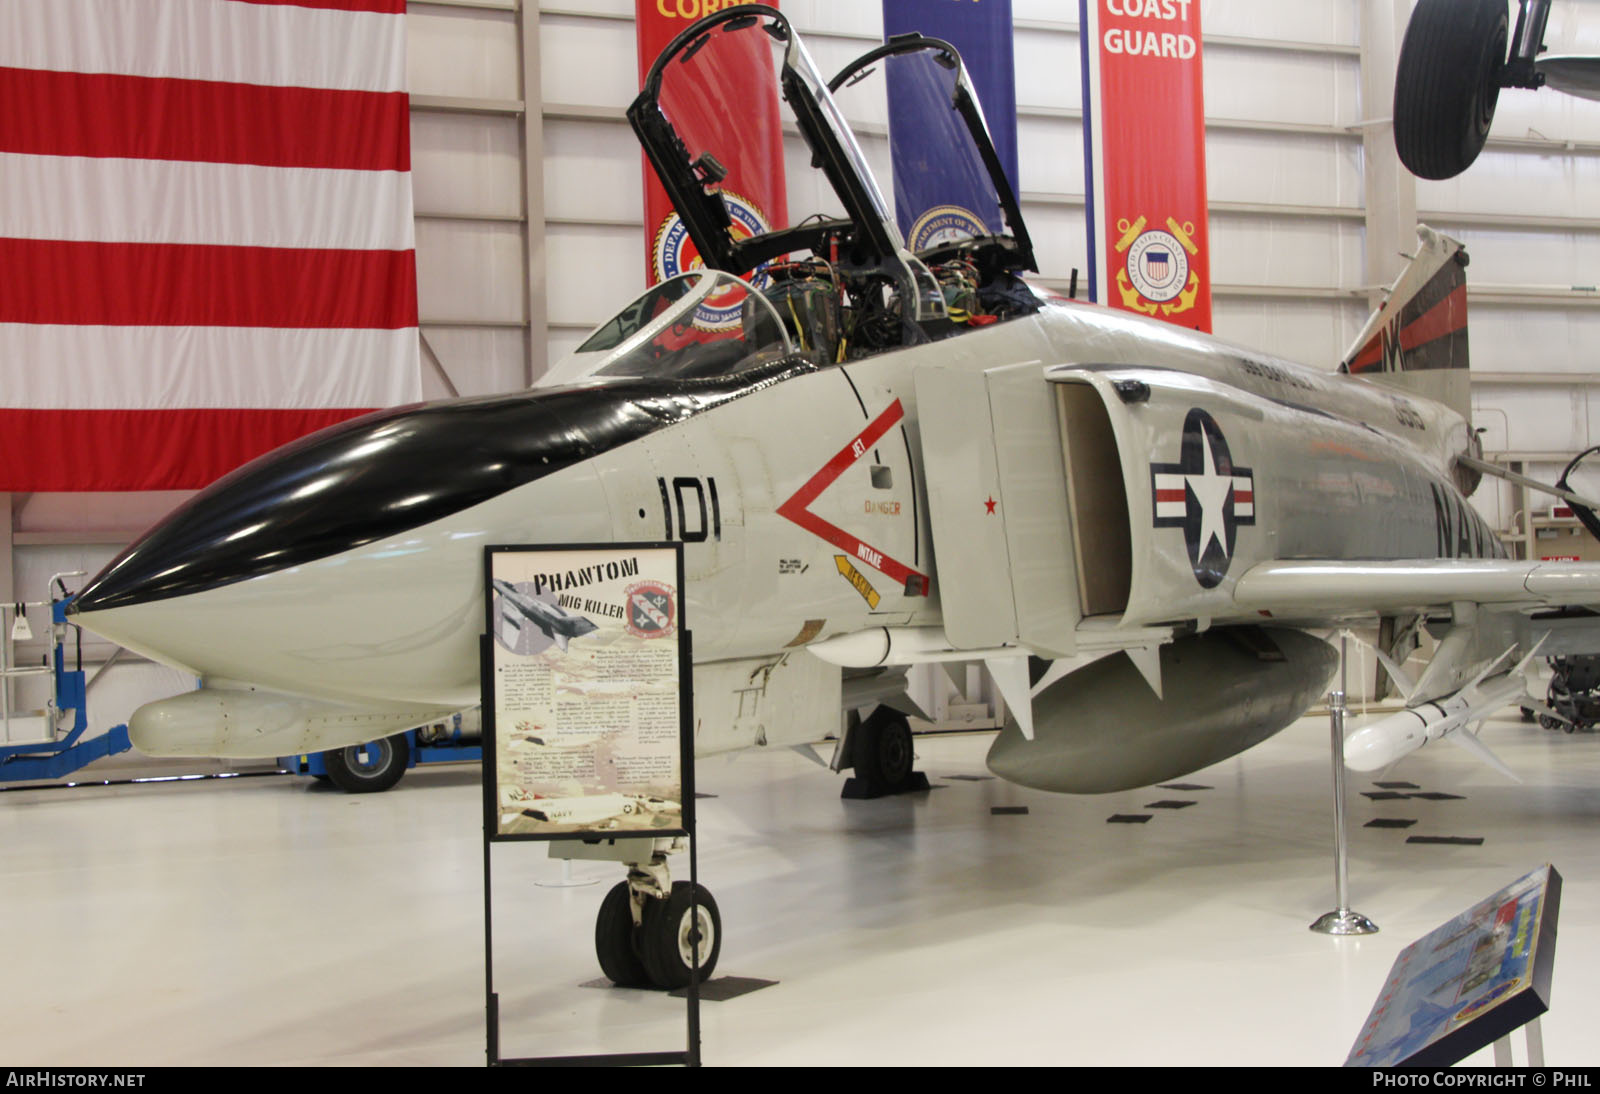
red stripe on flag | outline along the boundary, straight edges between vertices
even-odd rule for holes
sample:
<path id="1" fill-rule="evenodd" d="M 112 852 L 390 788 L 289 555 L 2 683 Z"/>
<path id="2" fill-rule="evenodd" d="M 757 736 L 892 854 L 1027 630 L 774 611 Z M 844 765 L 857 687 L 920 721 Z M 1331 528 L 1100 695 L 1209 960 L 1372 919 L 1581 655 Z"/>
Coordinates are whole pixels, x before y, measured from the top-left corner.
<path id="1" fill-rule="evenodd" d="M 276 5 L 358 12 L 367 12 L 385 14 L 404 14 L 406 10 L 406 0 L 232 0 L 232 2 L 247 3 L 269 6 Z"/>
<path id="2" fill-rule="evenodd" d="M 167 244 L 122 244 L 0 238 L 0 322 L 128 326 L 210 326 L 398 329 L 417 325 L 415 254 L 411 251 L 328 250 Z"/>
<path id="3" fill-rule="evenodd" d="M 265 86 L 209 81 L 0 68 L 0 101 L 9 105 L 0 114 L 0 152 L 70 156 L 153 159 L 360 170 L 409 171 L 409 103 L 407 94 Z"/>
<path id="4" fill-rule="evenodd" d="M 1162 489 L 1156 491 L 1156 500 L 1159 502 L 1182 502 L 1186 500 L 1186 490 L 1182 489 Z"/>
<path id="5" fill-rule="evenodd" d="M 369 412 L 365 408 L 267 409 L 224 409 L 120 410 L 34 410 L 0 409 L 0 491 L 160 490 L 200 488 L 240 465 L 298 437 Z"/>

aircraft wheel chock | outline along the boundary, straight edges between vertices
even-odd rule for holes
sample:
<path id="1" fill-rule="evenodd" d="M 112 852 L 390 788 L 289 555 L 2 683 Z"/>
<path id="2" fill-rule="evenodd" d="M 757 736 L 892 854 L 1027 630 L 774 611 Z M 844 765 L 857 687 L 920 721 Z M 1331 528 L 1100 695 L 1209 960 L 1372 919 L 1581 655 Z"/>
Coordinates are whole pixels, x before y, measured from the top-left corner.
<path id="1" fill-rule="evenodd" d="M 691 935 L 694 922 L 690 914 L 691 884 L 686 881 L 676 881 L 667 900 L 647 900 L 639 937 L 639 954 L 652 982 L 659 988 L 670 990 L 686 987 L 690 983 L 693 954 Z M 720 954 L 721 932 L 720 914 L 715 901 L 703 885 L 698 888 L 699 972 L 701 984 L 711 977 Z"/>
<path id="2" fill-rule="evenodd" d="M 616 884 L 602 901 L 596 918 L 595 945 L 597 958 L 604 975 L 619 987 L 650 987 L 651 979 L 637 950 L 635 926 L 632 921 L 628 883 L 624 881 Z"/>
<path id="3" fill-rule="evenodd" d="M 1402 163 L 1417 176 L 1428 179 L 1446 179 L 1462 173 L 1477 157 L 1485 143 L 1496 106 L 1507 53 L 1507 9 L 1504 0 L 1419 0 L 1408 25 L 1397 64 L 1393 111 L 1395 144 Z"/>
<path id="4" fill-rule="evenodd" d="M 328 751 L 323 754 L 329 779 L 341 789 L 349 793 L 365 793 L 386 791 L 400 781 L 409 764 L 410 746 L 404 733 L 360 745 Z"/>

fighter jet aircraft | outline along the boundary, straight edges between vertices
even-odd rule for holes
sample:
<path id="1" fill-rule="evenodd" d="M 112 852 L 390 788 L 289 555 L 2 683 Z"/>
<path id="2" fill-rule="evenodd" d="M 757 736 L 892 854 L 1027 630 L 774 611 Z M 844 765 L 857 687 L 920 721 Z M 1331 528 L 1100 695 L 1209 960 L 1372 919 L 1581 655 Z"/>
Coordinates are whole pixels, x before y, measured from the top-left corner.
<path id="1" fill-rule="evenodd" d="M 495 579 L 492 586 L 500 596 L 501 639 L 509 647 L 514 648 L 523 627 L 530 623 L 565 652 L 571 640 L 593 632 L 599 628 L 591 619 L 571 613 L 559 606 L 519 591 L 507 582 Z"/>
<path id="2" fill-rule="evenodd" d="M 1465 317 L 1460 246 L 1427 232 L 1417 260 L 1336 374 L 1283 361 L 1135 315 L 1074 302 L 1028 284 L 1033 247 L 955 50 L 932 38 L 900 37 L 825 81 L 784 16 L 752 5 L 721 11 L 690 27 L 659 57 L 628 114 L 702 264 L 646 291 L 529 391 L 386 410 L 304 438 L 223 478 L 150 531 L 90 582 L 75 601 L 76 621 L 130 648 L 204 677 L 202 690 L 139 709 L 130 728 L 141 751 L 267 756 L 348 745 L 477 703 L 485 544 L 682 541 L 699 754 L 813 742 L 884 687 L 872 671 L 927 662 L 971 660 L 987 665 L 1012 715 L 988 756 L 995 773 L 1044 790 L 1095 793 L 1165 781 L 1235 754 L 1287 726 L 1320 696 L 1336 665 L 1333 648 L 1309 631 L 1381 618 L 1391 651 L 1425 625 L 1442 639 L 1412 704 L 1498 690 L 1482 671 L 1513 646 L 1550 655 L 1599 648 L 1600 567 L 1513 560 L 1465 498 L 1486 468 L 1464 415 L 1415 391 L 1465 376 Z M 912 253 L 846 119 L 887 73 L 912 89 L 930 154 L 967 192 L 908 214 L 943 218 L 931 245 Z M 717 91 L 717 56 L 751 48 L 773 56 L 777 83 L 820 176 L 791 181 L 791 223 L 765 224 L 736 193 L 740 127 L 777 103 Z M 629 928 L 670 954 L 688 923 L 656 854 L 602 910 L 597 950 L 615 980 L 662 980 L 634 957 Z M 911 753 L 902 723 L 878 710 L 853 729 L 846 751 L 858 768 Z"/>

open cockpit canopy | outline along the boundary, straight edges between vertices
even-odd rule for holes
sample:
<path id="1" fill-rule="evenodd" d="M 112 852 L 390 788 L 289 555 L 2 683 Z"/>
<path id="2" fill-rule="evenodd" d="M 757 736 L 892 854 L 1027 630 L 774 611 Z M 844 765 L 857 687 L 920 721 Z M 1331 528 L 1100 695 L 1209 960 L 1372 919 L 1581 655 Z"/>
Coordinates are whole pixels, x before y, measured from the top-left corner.
<path id="1" fill-rule="evenodd" d="M 1016 275 L 1034 266 L 1031 244 L 959 56 L 950 44 L 918 35 L 899 36 L 846 66 L 831 82 L 823 78 L 804 44 L 781 13 L 763 5 L 745 5 L 710 14 L 673 39 L 653 64 L 627 115 L 677 215 L 660 226 L 653 247 L 676 257 L 656 266 L 663 280 L 602 326 L 541 381 L 541 386 L 624 376 L 699 378 L 730 374 L 788 356 L 822 367 L 947 337 L 1039 309 L 1040 302 Z M 858 134 L 835 98 L 836 90 L 880 163 L 894 160 L 893 203 L 880 190 Z M 803 144 L 776 181 L 764 173 L 785 143 L 787 116 Z M 900 127 L 891 157 L 883 139 L 890 126 Z"/>
<path id="2" fill-rule="evenodd" d="M 663 186 L 706 265 L 743 275 L 776 258 L 803 251 L 860 266 L 894 264 L 931 250 L 938 257 L 956 243 L 989 244 L 997 253 L 984 264 L 1014 269 L 1033 269 L 1031 245 L 1011 186 L 999 163 L 978 101 L 958 54 L 948 43 L 918 35 L 901 35 L 845 66 L 831 81 L 824 81 L 807 49 L 783 15 L 762 5 L 746 5 L 721 11 L 696 23 L 669 44 L 651 68 L 628 116 Z M 828 189 L 815 208 L 750 210 L 738 183 L 741 165 L 759 162 L 784 114 L 792 119 Z M 896 137 L 893 208 L 880 189 L 847 114 L 882 132 L 882 118 L 907 131 Z M 807 190 L 798 180 L 790 180 L 788 205 Z M 724 74 L 755 69 L 759 76 L 732 81 Z"/>

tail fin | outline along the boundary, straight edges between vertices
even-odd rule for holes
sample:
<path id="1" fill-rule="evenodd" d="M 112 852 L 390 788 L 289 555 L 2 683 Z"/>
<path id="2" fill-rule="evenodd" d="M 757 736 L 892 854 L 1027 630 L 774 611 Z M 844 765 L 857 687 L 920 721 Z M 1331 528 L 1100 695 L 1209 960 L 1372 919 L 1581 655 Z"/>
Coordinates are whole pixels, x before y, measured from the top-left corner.
<path id="1" fill-rule="evenodd" d="M 1465 273 L 1468 257 L 1460 242 L 1419 224 L 1417 253 L 1391 287 L 1385 304 L 1373 313 L 1345 354 L 1338 371 L 1362 376 L 1450 406 L 1470 422 L 1471 400 L 1468 373 L 1468 345 Z"/>

